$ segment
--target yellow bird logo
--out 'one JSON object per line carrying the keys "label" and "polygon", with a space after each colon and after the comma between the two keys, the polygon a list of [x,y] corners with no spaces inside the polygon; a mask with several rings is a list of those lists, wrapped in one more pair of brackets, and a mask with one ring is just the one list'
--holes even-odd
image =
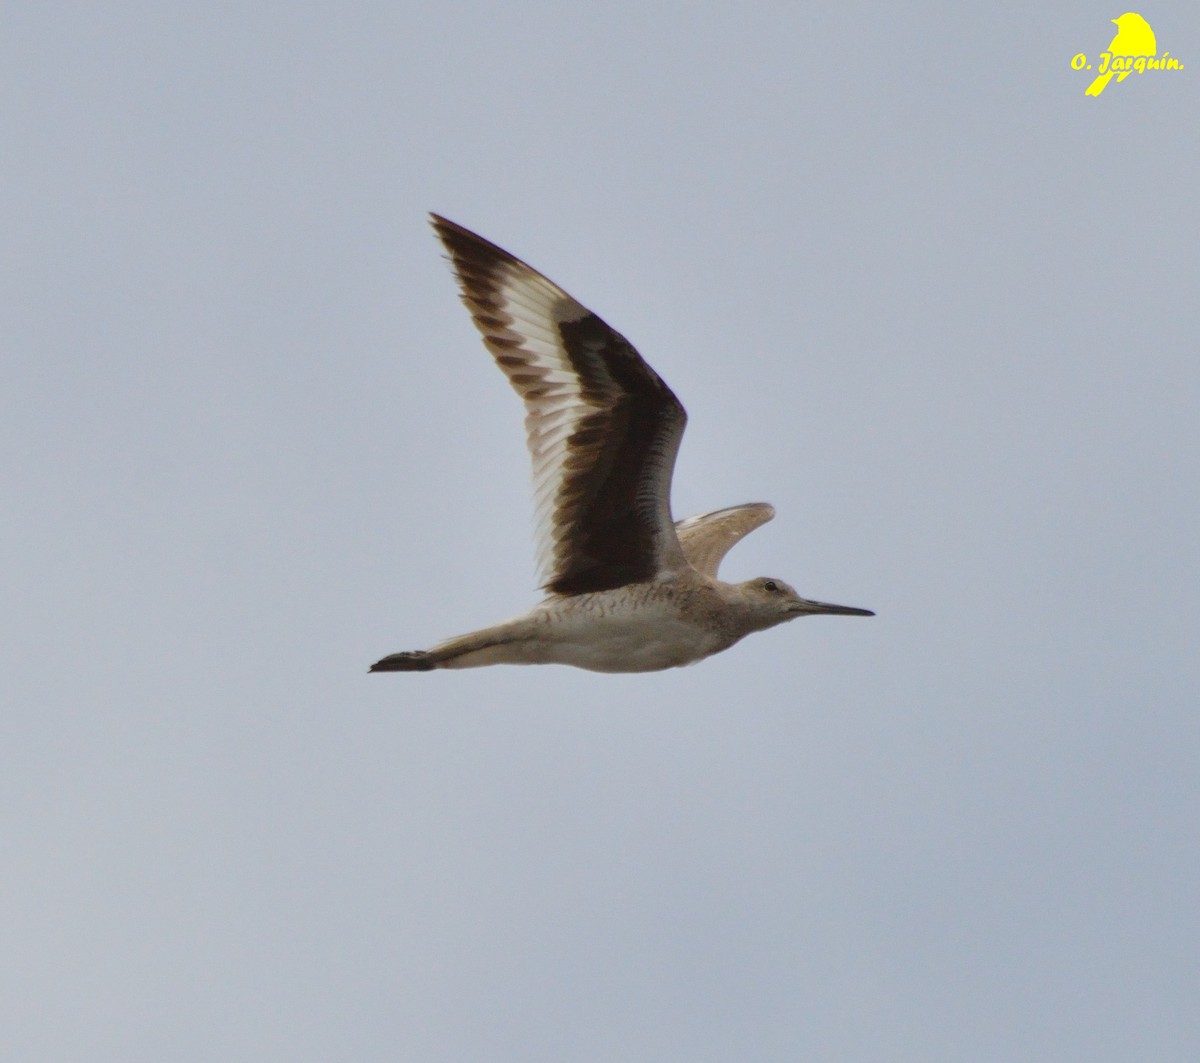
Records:
{"label": "yellow bird logo", "polygon": [[1140,14],[1128,12],[1111,21],[1119,28],[1108,49],[1108,56],[1102,56],[1101,72],[1087,88],[1085,94],[1091,96],[1098,96],[1115,75],[1119,83],[1128,77],[1131,71],[1128,64],[1117,64],[1119,70],[1108,70],[1116,58],[1154,57],[1158,53],[1155,35],[1150,26]]}

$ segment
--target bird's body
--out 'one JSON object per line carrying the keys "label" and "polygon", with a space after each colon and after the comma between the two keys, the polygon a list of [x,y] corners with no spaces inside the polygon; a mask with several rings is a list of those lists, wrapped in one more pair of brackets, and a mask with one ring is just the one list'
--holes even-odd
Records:
{"label": "bird's body", "polygon": [[719,585],[699,578],[634,584],[619,589],[548,598],[526,614],[484,630],[452,639],[431,650],[405,656],[419,669],[430,667],[460,668],[503,663],[559,663],[599,672],[645,672],[685,665],[727,648],[750,631],[724,608]]}
{"label": "bird's body", "polygon": [[[1156,39],[1152,29],[1141,15],[1130,12],[1111,20],[1119,28],[1107,50],[1112,58],[1120,57],[1125,58],[1152,57],[1157,54]],[[1098,75],[1085,91],[1085,95],[1098,96],[1113,77],[1117,77],[1118,82],[1125,80],[1129,75],[1128,69],[1117,72],[1109,70]]]}
{"label": "bird's body", "polygon": [[645,672],[689,664],[729,647],[746,635],[807,614],[873,615],[869,611],[806,600],[782,581],[762,578],[734,585],[717,580],[717,566],[734,542],[774,516],[771,507],[762,503],[732,507],[674,523],[669,504],[671,473],[687,415],[671,391],[625,339],[533,268],[460,226],[434,215],[434,226],[451,255],[465,302],[497,363],[525,402],[527,439],[533,461],[542,575],[550,596],[526,614],[488,628],[448,640],[428,650],[393,654],[373,664],[371,671],[419,671],[501,664],[561,663],[599,672]]}

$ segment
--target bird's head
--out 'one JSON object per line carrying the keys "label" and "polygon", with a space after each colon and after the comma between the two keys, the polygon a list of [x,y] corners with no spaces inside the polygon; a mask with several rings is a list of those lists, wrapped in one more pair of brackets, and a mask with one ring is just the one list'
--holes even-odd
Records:
{"label": "bird's head", "polygon": [[760,577],[736,585],[740,602],[761,630],[803,616],[816,614],[870,616],[876,615],[869,610],[820,602],[803,598],[787,583],[775,578]]}

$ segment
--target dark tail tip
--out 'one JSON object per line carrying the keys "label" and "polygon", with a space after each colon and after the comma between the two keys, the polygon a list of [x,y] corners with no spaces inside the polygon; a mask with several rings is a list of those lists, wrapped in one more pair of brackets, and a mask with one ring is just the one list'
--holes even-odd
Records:
{"label": "dark tail tip", "polygon": [[369,672],[420,671],[433,670],[435,666],[432,655],[427,651],[410,651],[393,654],[385,657],[370,666]]}

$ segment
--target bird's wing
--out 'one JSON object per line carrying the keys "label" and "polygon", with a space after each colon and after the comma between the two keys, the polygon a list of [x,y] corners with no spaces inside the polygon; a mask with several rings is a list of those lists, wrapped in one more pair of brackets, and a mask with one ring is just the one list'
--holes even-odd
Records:
{"label": "bird's wing", "polygon": [[671,518],[669,502],[672,471],[687,416],[680,402],[628,341],[543,275],[489,241],[435,214],[432,224],[449,253],[467,307],[487,347],[525,404],[527,443],[532,457],[540,575],[545,587],[553,593],[573,594],[614,588],[687,567]]}
{"label": "bird's wing", "polygon": [[753,503],[723,509],[691,517],[676,523],[675,529],[687,560],[701,574],[715,578],[720,564],[726,553],[742,538],[774,517],[774,508],[767,503]]}

